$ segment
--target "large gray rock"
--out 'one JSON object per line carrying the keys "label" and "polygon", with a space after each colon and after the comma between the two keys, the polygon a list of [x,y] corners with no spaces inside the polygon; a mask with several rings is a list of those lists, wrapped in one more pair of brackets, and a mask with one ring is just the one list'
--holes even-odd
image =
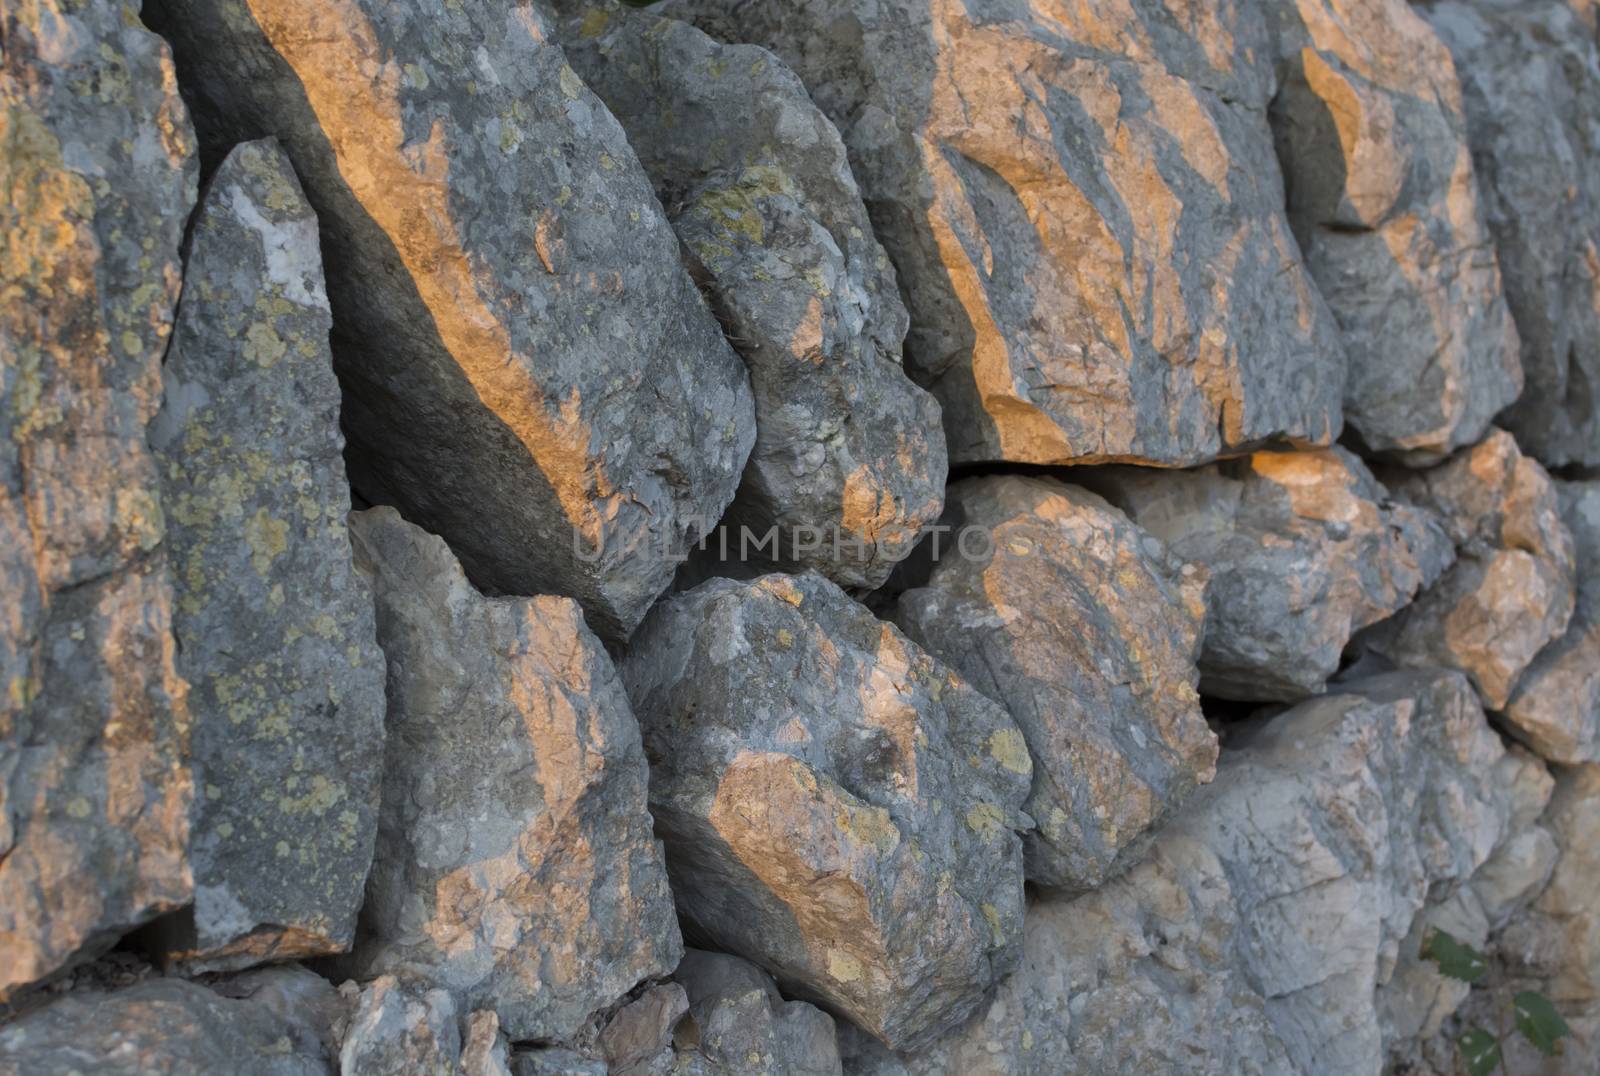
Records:
{"label": "large gray rock", "polygon": [[694,1050],[709,1063],[712,1072],[729,1076],[756,1072],[778,1076],[840,1076],[842,1071],[833,1019],[826,1013],[802,1001],[784,1001],[772,979],[759,968],[735,956],[690,949],[673,975],[685,988],[695,1029]]}
{"label": "large gray rock", "polygon": [[1418,7],[1453,53],[1460,77],[1471,147],[1512,311],[1520,334],[1527,390],[1502,420],[1529,453],[1549,466],[1600,465],[1600,169],[1600,56],[1595,33],[1595,7],[1581,0],[1427,0]]}
{"label": "large gray rock", "polygon": [[419,976],[452,992],[462,1009],[493,1008],[512,1039],[562,1039],[643,978],[669,973],[682,952],[673,903],[646,805],[647,774],[638,731],[616,672],[573,601],[554,597],[488,599],[474,590],[444,543],[382,507],[351,517],[358,562],[372,574],[378,612],[378,635],[389,663],[388,743],[377,848],[351,965],[360,977],[387,972]]}
{"label": "large gray rock", "polygon": [[1233,700],[1292,700],[1316,693],[1338,667],[1343,649],[1354,632],[1395,612],[1441,573],[1453,558],[1450,541],[1429,514],[1395,501],[1356,457],[1340,448],[1303,452],[1267,451],[1189,472],[1120,468],[1084,473],[1082,478],[1164,543],[1174,556],[1209,569],[1205,640],[1199,666],[1203,693]]}
{"label": "large gray rock", "polygon": [[329,355],[330,312],[324,292],[316,223],[282,150],[264,140],[231,151],[211,180],[190,232],[185,289],[164,368],[165,402],[151,429],[168,521],[179,673],[191,684],[192,756],[197,789],[191,826],[195,905],[162,935],[167,957],[193,972],[343,951],[352,939],[376,829],[383,736],[384,676],[369,587],[353,570],[346,520],[351,505],[339,430],[339,392]]}
{"label": "large gray rock", "polygon": [[1523,456],[1511,435],[1496,429],[1486,440],[1437,467],[1423,472],[1396,472],[1386,475],[1395,494],[1441,517],[1460,555],[1450,569],[1397,616],[1365,633],[1361,644],[1400,666],[1457,668],[1468,673],[1488,709],[1503,710],[1524,669],[1546,645],[1563,635],[1574,607],[1575,565],[1573,541],[1561,519],[1559,497],[1549,477],[1533,459]]}
{"label": "large gray rock", "polygon": [[7,1076],[146,1076],[152,1072],[172,1076],[215,1076],[221,1072],[254,1076],[323,1076],[336,1071],[322,1044],[308,1028],[281,1017],[263,1003],[224,997],[201,985],[179,979],[158,978],[115,992],[75,991],[0,1028],[0,1074]]}
{"label": "large gray rock", "polygon": [[1176,562],[1158,542],[1093,493],[1045,479],[1000,475],[957,482],[948,492],[951,526],[967,529],[965,538],[951,535],[927,586],[902,594],[895,617],[907,634],[1008,710],[1022,731],[1034,761],[1033,790],[1024,808],[1040,827],[1025,840],[1029,880],[1053,887],[1091,890],[1113,872],[1122,854],[1214,772],[1218,744],[1200,711],[1196,670],[1205,620],[1205,572]]}
{"label": "large gray rock", "polygon": [[1567,765],[1600,760],[1600,481],[1568,482],[1554,482],[1562,506],[1562,520],[1573,537],[1576,560],[1577,587],[1573,613],[1564,634],[1539,652],[1521,678],[1504,711],[1509,731],[1549,760]]}
{"label": "large gray rock", "polygon": [[1029,907],[1023,966],[963,1031],[920,1056],[869,1059],[862,1071],[978,1074],[1261,1074],[1377,1073],[1385,1056],[1379,987],[1389,979],[1401,944],[1430,893],[1462,883],[1505,841],[1519,800],[1516,773],[1533,760],[1507,756],[1463,677],[1449,673],[1408,671],[1380,677],[1301,704],[1260,727],[1224,755],[1215,778],[1156,837],[1146,859],[1097,891],[1071,900],[1041,900]]}
{"label": "large gray rock", "polygon": [[1500,273],[1477,191],[1456,71],[1447,48],[1404,0],[1296,0],[1262,5],[1274,18],[1281,85],[1271,113],[1288,194],[1289,218],[1311,274],[1342,328],[1349,359],[1344,401],[1345,419],[1368,449],[1413,464],[1433,463],[1483,435],[1496,413],[1516,399],[1523,385],[1517,334],[1501,286]]}
{"label": "large gray rock", "polygon": [[190,900],[192,886],[186,858],[190,785],[183,683],[175,672],[158,474],[146,444],[146,427],[160,405],[160,357],[169,337],[180,276],[178,248],[197,182],[193,138],[163,42],[139,25],[136,6],[115,0],[42,1],[0,9],[0,185],[9,193],[0,205],[0,559],[0,940],[0,1001],[76,959],[93,956],[119,932]]}
{"label": "large gray rock", "polygon": [[782,561],[814,569],[845,586],[878,587],[940,511],[947,462],[937,403],[904,375],[899,362],[908,320],[888,257],[875,239],[838,133],[807,96],[804,85],[774,55],[752,45],[721,45],[687,24],[611,4],[570,0],[563,32],[570,61],[621,122],[728,330],[750,368],[757,418],[757,438],[731,518],[759,533],[778,528]]}
{"label": "large gray rock", "polygon": [[618,124],[567,65],[542,16],[528,3],[345,0],[311,5],[292,0],[219,5],[209,0],[158,0],[151,18],[174,41],[203,136],[220,143],[275,133],[283,143],[320,218],[338,335],[334,352],[348,399],[343,416],[354,484],[371,502],[399,504],[418,523],[448,539],[478,585],[507,594],[562,593],[580,599],[597,632],[623,638],[673,576],[672,559],[710,526],[730,501],[754,437],[753,409],[746,375],[679,261],[678,244]]}
{"label": "large gray rock", "polygon": [[622,667],[651,761],[650,800],[687,934],[766,966],[790,995],[816,1000],[897,1047],[915,1046],[958,1024],[1015,962],[1022,920],[1021,808],[1032,770],[1023,736],[1002,709],[819,575],[768,575],[752,582],[714,580],[660,603],[640,630]]}
{"label": "large gray rock", "polygon": [[687,14],[719,38],[765,44],[797,72],[843,136],[877,232],[894,261],[913,321],[906,345],[906,367],[940,399],[952,462],[1005,459],[1041,463],[1125,460],[1187,466],[1276,437],[1324,444],[1339,433],[1344,357],[1337,326],[1311,283],[1283,213],[1284,193],[1265,113],[1273,90],[1266,24],[1256,4],[1231,1],[1175,16],[1158,0],[1069,5],[997,0],[884,0],[781,0],[735,7],[719,0],[683,0],[667,10]]}

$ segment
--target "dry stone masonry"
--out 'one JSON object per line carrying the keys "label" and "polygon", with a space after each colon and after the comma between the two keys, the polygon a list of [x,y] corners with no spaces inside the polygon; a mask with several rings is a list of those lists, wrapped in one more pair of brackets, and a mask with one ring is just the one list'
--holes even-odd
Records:
{"label": "dry stone masonry", "polygon": [[1600,1069],[1600,6],[1573,0],[0,0],[0,1076],[165,1072],[254,1076],[1441,1076],[1554,1076]]}

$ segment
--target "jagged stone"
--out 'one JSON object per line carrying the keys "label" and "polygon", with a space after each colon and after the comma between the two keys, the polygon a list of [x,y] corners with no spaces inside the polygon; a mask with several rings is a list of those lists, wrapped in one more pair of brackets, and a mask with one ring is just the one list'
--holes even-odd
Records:
{"label": "jagged stone", "polygon": [[1450,542],[1429,514],[1393,500],[1358,458],[1340,448],[1303,452],[1267,451],[1189,472],[1120,468],[1084,473],[1082,479],[1163,542],[1174,556],[1209,569],[1205,641],[1199,665],[1202,693],[1240,700],[1292,700],[1318,692],[1337,669],[1343,649],[1354,632],[1403,608],[1420,588],[1436,580],[1451,560]]}
{"label": "jagged stone", "polygon": [[352,1015],[348,998],[326,978],[298,964],[291,963],[260,966],[235,974],[206,978],[206,986],[224,997],[245,1000],[265,1008],[296,1028],[299,1034],[313,1037],[322,1044],[329,1057],[337,1057],[347,1023]]}
{"label": "jagged stone", "polygon": [[898,1047],[914,1046],[959,1023],[1015,961],[1022,909],[1021,805],[1028,792],[1031,765],[1022,735],[1003,710],[820,576],[811,573],[742,582],[715,580],[661,602],[642,627],[621,667],[651,761],[651,805],[687,933],[764,965],[791,996],[816,1000]]}
{"label": "jagged stone", "polygon": [[336,1071],[317,1035],[277,1015],[267,1005],[224,997],[201,985],[179,979],[155,978],[117,992],[80,991],[71,993],[0,1028],[0,1072],[8,1076],[144,1076],[151,1073],[197,1076],[222,1073],[248,1073],[261,1076],[324,1076]]}
{"label": "jagged stone", "polygon": [[1438,514],[1458,550],[1457,561],[1399,615],[1365,633],[1360,644],[1400,666],[1456,668],[1468,673],[1489,709],[1503,710],[1524,669],[1545,646],[1564,633],[1574,607],[1574,549],[1571,536],[1562,522],[1558,495],[1549,477],[1535,461],[1522,455],[1511,435],[1497,429],[1484,441],[1425,472],[1394,472],[1385,476],[1396,496]]}
{"label": "jagged stone", "polygon": [[512,1058],[512,1076],[608,1076],[608,1066],[604,1060],[586,1057],[574,1051],[557,1047],[547,1047],[516,1052]]}
{"label": "jagged stone", "polygon": [[1600,760],[1600,481],[1566,483],[1557,481],[1555,485],[1562,509],[1562,521],[1574,538],[1577,578],[1574,611],[1564,634],[1539,652],[1520,679],[1504,710],[1509,731],[1546,758],[1567,765]]}
{"label": "jagged stone", "polygon": [[619,678],[575,602],[560,597],[486,599],[473,589],[444,542],[381,507],[351,517],[357,562],[374,577],[378,630],[389,668],[388,744],[377,848],[351,967],[359,978],[385,972],[418,975],[452,992],[463,1008],[492,1008],[512,1039],[561,1039],[647,976],[668,974],[682,952],[673,904],[646,805],[647,774],[638,732]]}
{"label": "jagged stone", "polygon": [[884,0],[784,0],[733,7],[720,0],[690,0],[673,6],[721,39],[762,43],[792,67],[842,133],[878,235],[894,261],[913,321],[905,351],[907,369],[940,399],[952,462],[1007,459],[1038,463],[1122,460],[1189,466],[1278,437],[1325,444],[1338,434],[1345,359],[1336,324],[1310,281],[1283,213],[1284,193],[1265,113],[1273,90],[1266,22],[1255,4],[1231,2],[1175,16],[1157,2],[1064,5],[993,0]]}
{"label": "jagged stone", "polygon": [[341,1076],[391,1076],[402,1073],[424,1076],[456,1076],[461,1048],[457,1009],[450,993],[443,989],[430,989],[386,975],[378,978],[361,990],[345,1032],[340,1055]]}
{"label": "jagged stone", "polygon": [[689,25],[613,4],[568,0],[563,33],[569,60],[622,123],[751,374],[757,421],[757,438],[731,518],[759,533],[778,527],[782,562],[816,570],[844,586],[878,587],[940,512],[947,463],[937,402],[907,379],[899,363],[908,320],[888,258],[875,239],[837,131],[812,103],[799,79],[773,55],[755,46],[719,44]]}
{"label": "jagged stone", "polygon": [[115,0],[41,0],[0,10],[0,229],[0,587],[6,613],[0,619],[0,954],[0,1002],[73,961],[95,957],[122,931],[187,902],[193,890],[186,855],[191,790],[183,683],[174,670],[158,473],[146,444],[146,427],[160,405],[160,357],[169,337],[180,276],[178,248],[197,185],[194,140],[165,46],[138,23],[135,6]]}
{"label": "jagged stone", "polygon": [[460,1076],[511,1076],[509,1043],[500,1029],[497,1014],[491,1010],[478,1010],[466,1020],[460,1064]]}
{"label": "jagged stone", "polygon": [[711,1072],[730,1075],[758,1072],[781,1076],[842,1076],[834,1022],[825,1012],[801,1001],[784,1001],[772,979],[756,966],[731,955],[689,949],[673,976],[686,990],[696,1032],[695,1051],[708,1062]]}
{"label": "jagged stone", "polygon": [[353,571],[346,518],[351,506],[339,431],[339,390],[329,354],[330,313],[324,291],[316,223],[287,160],[275,144],[261,140],[232,150],[212,177],[190,233],[185,290],[164,368],[165,400],[149,434],[161,470],[174,598],[178,672],[188,681],[196,794],[190,828],[195,905],[160,931],[167,958],[190,971],[237,968],[258,962],[344,951],[353,937],[376,826],[383,735],[384,677],[368,585]]}
{"label": "jagged stone", "polygon": [[1528,453],[1550,466],[1600,465],[1600,174],[1593,163],[1600,158],[1600,52],[1594,31],[1595,7],[1580,0],[1428,0],[1417,5],[1455,57],[1479,184],[1520,338],[1527,385],[1520,399],[1501,419]]}
{"label": "jagged stone", "polygon": [[1427,465],[1482,437],[1496,413],[1515,400],[1523,386],[1518,340],[1478,193],[1457,77],[1449,52],[1426,23],[1401,0],[1299,0],[1262,5],[1273,20],[1281,76],[1271,113],[1288,196],[1289,218],[1312,277],[1341,326],[1349,360],[1344,400],[1344,417],[1367,449],[1415,465]]}
{"label": "jagged stone", "polygon": [[1013,476],[969,479],[949,487],[950,525],[968,531],[951,535],[927,585],[901,595],[895,619],[911,638],[949,664],[1014,716],[1034,760],[1033,790],[1024,808],[1040,827],[1025,839],[1028,878],[1046,886],[1083,890],[1099,885],[1114,871],[1120,855],[1214,772],[1218,744],[1200,711],[1196,669],[1205,618],[1205,572],[1171,559],[1162,546],[1098,496],[1052,480]]}
{"label": "jagged stone", "polygon": [[747,376],[680,263],[678,244],[618,124],[567,65],[544,19],[532,5],[463,0],[441,8],[433,2],[254,0],[248,7],[198,0],[150,2],[152,22],[173,40],[202,135],[220,144],[271,132],[284,143],[322,225],[353,483],[370,502],[398,504],[418,523],[446,537],[477,583],[505,594],[562,593],[579,598],[597,632],[624,638],[672,578],[672,557],[697,539],[731,500],[755,434]]}
{"label": "jagged stone", "polygon": [[963,1030],[924,1054],[876,1060],[878,1072],[1002,1074],[1303,1074],[1378,1072],[1385,1053],[1377,994],[1394,969],[1396,952],[1432,889],[1452,887],[1470,877],[1505,838],[1520,798],[1505,769],[1507,754],[1489,727],[1466,679],[1455,673],[1403,671],[1341,688],[1272,718],[1223,755],[1216,778],[1156,835],[1146,859],[1093,893],[1030,905],[1023,966]]}
{"label": "jagged stone", "polygon": [[670,1070],[673,1062],[673,1030],[690,1010],[685,990],[678,982],[653,986],[618,1010],[600,1034],[598,1044],[610,1071],[615,1076],[657,1076]]}

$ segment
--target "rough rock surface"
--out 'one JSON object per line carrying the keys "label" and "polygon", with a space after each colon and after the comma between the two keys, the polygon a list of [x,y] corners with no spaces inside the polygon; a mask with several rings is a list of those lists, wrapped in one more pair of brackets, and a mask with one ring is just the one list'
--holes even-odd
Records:
{"label": "rough rock surface", "polygon": [[1040,827],[1025,840],[1028,879],[1054,888],[1093,889],[1114,871],[1118,856],[1214,772],[1218,744],[1200,711],[1195,665],[1203,635],[1205,573],[1171,559],[1158,541],[1093,494],[1052,480],[999,475],[957,482],[948,491],[951,525],[973,529],[971,540],[952,536],[926,587],[902,594],[895,617],[908,636],[955,668],[983,693],[1006,707],[1023,733],[1034,761],[1033,789],[1024,808]]}
{"label": "rough rock surface", "polygon": [[1292,700],[1316,693],[1339,665],[1341,654],[1352,633],[1395,612],[1442,572],[1451,559],[1450,542],[1429,514],[1393,500],[1357,457],[1340,448],[1304,452],[1265,451],[1187,473],[1121,468],[1084,473],[1083,479],[1165,544],[1174,556],[1209,569],[1205,640],[1200,662],[1202,694],[1242,700]]}
{"label": "rough rock surface", "polygon": [[386,974],[362,989],[344,1034],[340,1055],[341,1076],[390,1076],[401,1073],[423,1076],[455,1076],[462,1047],[457,1009],[450,993],[442,989],[427,989]]}
{"label": "rough rock surface", "polygon": [[1015,961],[1022,911],[1021,804],[1027,795],[1032,767],[1022,735],[1002,709],[818,575],[769,576],[747,583],[716,579],[660,603],[637,635],[622,669],[651,760],[650,799],[686,932],[768,967],[790,995],[818,1000],[896,1047],[914,1046],[959,1023]]}
{"label": "rough rock surface", "polygon": [[465,1021],[460,1066],[461,1076],[511,1076],[509,1043],[501,1031],[497,1014],[491,1010],[478,1010]]}
{"label": "rough rock surface", "polygon": [[1600,44],[1595,37],[1595,6],[1570,0],[1427,0],[1418,7],[1453,53],[1461,82],[1475,164],[1510,303],[1520,337],[1527,386],[1520,400],[1502,419],[1528,453],[1548,465],[1600,465],[1600,169]]}
{"label": "rough rock surface", "polygon": [[601,1032],[598,1042],[609,1072],[621,1076],[654,1076],[672,1065],[674,1030],[688,1013],[689,1003],[684,988],[675,982],[650,986],[641,995],[620,1008]]}
{"label": "rough rock surface", "polygon": [[352,964],[359,975],[409,973],[452,991],[463,1008],[493,1008],[512,1039],[560,1039],[645,977],[669,973],[682,952],[673,904],[646,805],[647,774],[637,728],[617,673],[572,600],[554,597],[486,599],[472,588],[445,544],[382,507],[352,516],[358,563],[371,573],[378,606],[378,635],[389,664],[388,744],[377,848]]}
{"label": "rough rock surface", "polygon": [[1573,537],[1578,578],[1574,611],[1564,634],[1541,651],[1523,674],[1504,711],[1509,730],[1546,758],[1565,765],[1600,760],[1600,481],[1555,483],[1562,508],[1562,520]]}
{"label": "rough rock surface", "polygon": [[1402,612],[1364,635],[1363,645],[1398,665],[1456,668],[1467,672],[1489,709],[1503,710],[1524,669],[1547,644],[1563,635],[1574,607],[1575,561],[1572,537],[1561,520],[1560,500],[1550,478],[1533,459],[1523,456],[1511,435],[1497,429],[1485,440],[1430,471],[1386,474],[1395,495],[1434,512],[1442,519],[1459,553],[1456,563]]}
{"label": "rough rock surface", "polygon": [[226,998],[201,985],[179,979],[158,978],[115,992],[75,991],[0,1028],[0,1072],[8,1076],[146,1076],[152,1072],[182,1076],[209,1076],[220,1073],[248,1073],[254,1076],[323,1076],[335,1071],[318,1037],[257,1002]]}
{"label": "rough rock surface", "polygon": [[0,768],[0,999],[115,940],[115,933],[188,901],[193,887],[185,858],[191,790],[183,684],[174,671],[158,477],[144,437],[160,402],[160,365],[179,289],[178,248],[197,182],[193,137],[164,44],[138,24],[133,5],[114,0],[41,0],[0,11],[0,307]]}
{"label": "rough rock surface", "polygon": [[1523,385],[1517,333],[1501,285],[1500,271],[1478,195],[1456,71],[1447,48],[1404,0],[1299,0],[1263,5],[1273,19],[1281,75],[1271,114],[1288,195],[1289,217],[1311,275],[1341,326],[1349,360],[1344,417],[1368,449],[1416,464],[1433,463],[1482,436],[1496,413],[1516,399]]}
{"label": "rough rock surface", "polygon": [[940,399],[952,462],[1004,459],[1038,463],[1125,460],[1189,466],[1275,437],[1323,444],[1339,433],[1344,358],[1336,324],[1310,281],[1283,213],[1284,193],[1265,112],[1273,89],[1266,24],[1256,4],[1229,2],[1175,15],[1155,1],[1070,5],[984,0],[788,0],[732,6],[718,0],[689,0],[668,10],[687,13],[719,38],[765,44],[792,66],[842,133],[874,224],[896,267],[913,321],[906,345],[906,367]]}
{"label": "rough rock surface", "polygon": [[529,4],[415,2],[254,0],[247,6],[200,0],[161,0],[151,4],[153,22],[173,39],[202,135],[221,144],[272,133],[281,139],[320,218],[338,335],[334,352],[349,401],[344,414],[353,482],[370,502],[399,504],[418,523],[446,537],[478,584],[506,594],[560,593],[579,598],[597,632],[623,638],[671,580],[674,554],[698,538],[730,502],[754,437],[753,409],[746,375],[679,261],[678,244],[618,124],[566,64],[541,15]]}
{"label": "rough rock surface", "polygon": [[1391,673],[1307,702],[1273,719],[1222,758],[1216,779],[1157,835],[1145,860],[1092,894],[1030,905],[1023,967],[963,1031],[924,1054],[908,1058],[868,1057],[860,1071],[995,1074],[1047,1073],[1254,1074],[1378,1072],[1385,1053],[1375,992],[1393,971],[1396,952],[1431,889],[1467,880],[1503,839],[1517,802],[1515,768],[1538,763],[1506,755],[1463,677],[1448,672]]}
{"label": "rough rock surface", "polygon": [[353,569],[347,523],[350,501],[338,424],[340,397],[328,350],[329,319],[315,221],[285,156],[266,140],[235,148],[212,177],[190,232],[184,293],[163,371],[165,402],[151,429],[168,523],[178,672],[189,682],[195,795],[190,854],[196,901],[166,937],[169,956],[192,970],[238,967],[269,958],[291,958],[345,950],[353,937],[376,826],[383,735],[384,663],[376,642],[370,589]]}
{"label": "rough rock surface", "polygon": [[940,511],[947,462],[937,402],[907,379],[899,363],[908,320],[888,257],[875,239],[838,133],[812,103],[802,83],[774,55],[752,45],[721,45],[690,25],[622,7],[577,0],[563,29],[569,60],[621,122],[729,332],[750,367],[758,434],[732,516],[759,533],[778,527],[784,563],[815,569],[844,586],[878,587]]}
{"label": "rough rock surface", "polygon": [[690,949],[673,975],[685,987],[695,1028],[695,1048],[715,1072],[732,1074],[758,1072],[784,1076],[838,1076],[842,1073],[833,1018],[805,1002],[783,1000],[771,978],[758,967],[731,955]]}

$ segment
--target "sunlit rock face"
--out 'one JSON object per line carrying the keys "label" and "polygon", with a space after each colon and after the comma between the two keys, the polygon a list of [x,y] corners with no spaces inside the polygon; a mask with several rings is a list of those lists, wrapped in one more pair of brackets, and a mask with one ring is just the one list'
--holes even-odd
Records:
{"label": "sunlit rock face", "polygon": [[964,1029],[925,1052],[896,1059],[870,1050],[852,1071],[992,1076],[1067,1072],[1181,1075],[1192,1073],[1302,1074],[1379,1072],[1386,1051],[1376,996],[1394,969],[1395,953],[1432,890],[1446,890],[1471,876],[1503,841],[1519,799],[1505,753],[1463,676],[1449,672],[1401,672],[1342,687],[1273,718],[1223,755],[1217,774],[1156,837],[1146,857],[1126,874],[1075,900],[1037,900],[1029,906],[1022,967]]}
{"label": "sunlit rock face", "polygon": [[66,3],[43,0],[0,10],[0,133],[6,197],[0,207],[0,645],[0,1001],[153,915],[183,905],[192,895],[186,852],[190,793],[184,687],[174,668],[159,486],[145,431],[161,402],[160,357],[167,343],[180,281],[178,246],[197,189],[193,137],[164,44],[138,24],[133,5],[106,0]]}
{"label": "sunlit rock face", "polygon": [[1401,0],[1298,0],[1263,5],[1273,24],[1280,87],[1271,114],[1288,195],[1289,217],[1313,278],[1340,323],[1349,359],[1344,416],[1368,450],[1412,464],[1431,464],[1483,435],[1496,413],[1515,400],[1522,387],[1519,344],[1477,190],[1455,65],[1430,27]]}
{"label": "sunlit rock face", "polygon": [[717,579],[662,602],[642,627],[621,667],[650,756],[650,800],[686,933],[768,967],[787,993],[819,1001],[895,1047],[914,1047],[959,1024],[1015,962],[1022,923],[1022,808],[1033,770],[1021,732],[1001,708],[820,576],[769,575],[748,583]]}
{"label": "sunlit rock face", "polygon": [[499,593],[562,593],[579,599],[597,632],[623,638],[672,579],[672,560],[718,518],[732,497],[755,434],[747,375],[679,262],[678,244],[618,124],[567,65],[537,10],[525,4],[434,3],[160,0],[150,18],[173,39],[202,135],[218,145],[270,133],[281,139],[321,220],[354,485],[371,501],[401,505],[410,519],[447,538],[476,582]]}
{"label": "sunlit rock face", "polygon": [[371,858],[382,759],[384,680],[369,588],[352,567],[346,517],[351,507],[338,424],[339,392],[328,350],[329,317],[315,222],[287,160],[272,142],[240,145],[212,177],[191,229],[184,294],[163,371],[165,400],[149,435],[161,472],[174,595],[178,671],[188,680],[196,795],[190,830],[195,908],[162,932],[165,955],[193,972],[344,950],[350,944]]}
{"label": "sunlit rock face", "polygon": [[1120,854],[1214,773],[1218,744],[1200,712],[1196,672],[1205,616],[1205,571],[1179,563],[1151,536],[1093,493],[1054,481],[1001,475],[958,482],[949,491],[951,524],[984,541],[950,538],[927,586],[902,594],[895,616],[907,634],[1008,710],[1022,731],[1034,760],[1033,789],[1024,808],[1039,826],[1026,842],[1027,877],[1046,886],[1080,890],[1096,887],[1112,872]]}
{"label": "sunlit rock face", "polygon": [[1123,460],[1188,466],[1272,438],[1324,444],[1338,433],[1345,358],[1336,325],[1309,279],[1283,214],[1284,194],[1265,113],[1273,89],[1265,22],[1256,4],[1138,0],[1072,5],[964,0],[784,0],[735,8],[710,0],[670,5],[720,38],[766,45],[792,66],[842,133],[879,237],[894,260],[913,323],[906,345],[906,368],[940,399],[952,462],[1004,459],[1037,463]]}
{"label": "sunlit rock face", "polygon": [[818,571],[844,586],[878,587],[941,510],[947,459],[936,401],[907,378],[899,365],[907,318],[888,257],[875,239],[837,132],[811,101],[803,85],[775,56],[756,46],[719,44],[691,26],[616,5],[577,0],[561,27],[569,60],[622,124],[734,343],[749,365],[756,405],[757,441],[729,519],[760,533],[779,528],[783,563]]}
{"label": "sunlit rock face", "polygon": [[575,603],[558,597],[486,599],[470,586],[445,544],[383,507],[351,517],[358,562],[373,574],[379,639],[388,661],[388,737],[377,849],[350,969],[363,978],[380,972],[417,976],[449,992],[463,1008],[493,1008],[512,1039],[560,1040],[644,978],[669,973],[682,951],[672,900],[645,802],[647,777],[638,731],[617,674]]}
{"label": "sunlit rock face", "polygon": [[1560,500],[1563,522],[1573,536],[1577,581],[1574,611],[1564,634],[1540,651],[1519,681],[1504,710],[1511,732],[1547,759],[1568,765],[1600,759],[1600,482],[1554,482]]}
{"label": "sunlit rock face", "polygon": [[1520,338],[1527,388],[1502,421],[1528,453],[1549,466],[1600,465],[1600,173],[1593,163],[1600,154],[1600,56],[1595,33],[1595,6],[1583,0],[1430,0],[1417,6],[1455,56],[1476,170]]}
{"label": "sunlit rock face", "polygon": [[1556,489],[1542,467],[1521,453],[1510,434],[1497,430],[1477,446],[1461,452],[1439,467],[1420,472],[1394,471],[1386,474],[1395,495],[1440,517],[1459,552],[1455,564],[1397,616],[1365,633],[1361,645],[1398,665],[1460,669],[1468,674],[1488,709],[1503,710],[1523,671],[1546,645],[1563,635],[1574,607],[1575,558],[1572,538],[1563,523]]}
{"label": "sunlit rock face", "polygon": [[1343,650],[1353,633],[1402,609],[1421,588],[1437,579],[1454,557],[1449,538],[1429,513],[1395,501],[1358,458],[1341,448],[1300,452],[1267,451],[1184,473],[1120,467],[1084,473],[1081,478],[1163,542],[1175,556],[1209,570],[1205,640],[1199,663],[1202,693],[1242,700],[1292,700],[1317,693],[1338,668]]}

